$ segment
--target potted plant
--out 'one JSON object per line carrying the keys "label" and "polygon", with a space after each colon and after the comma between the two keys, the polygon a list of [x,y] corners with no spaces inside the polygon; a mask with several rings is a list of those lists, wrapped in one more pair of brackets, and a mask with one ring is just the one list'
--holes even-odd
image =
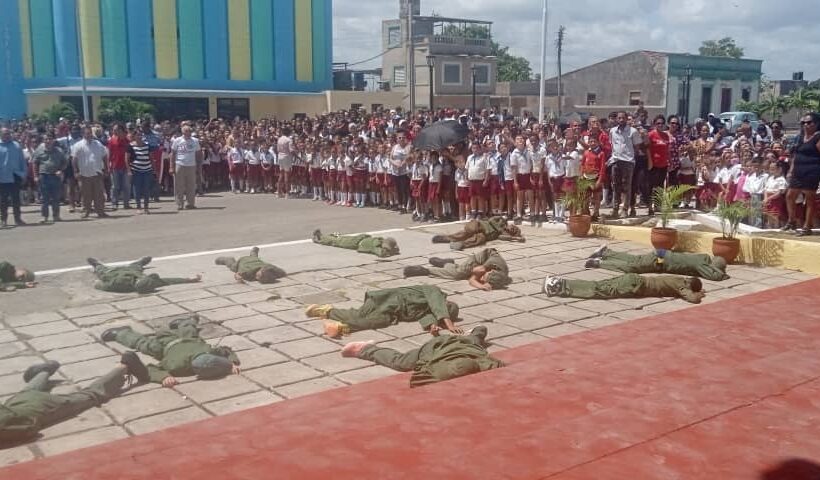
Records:
{"label": "potted plant", "polygon": [[589,203],[594,181],[583,177],[579,177],[576,182],[575,187],[570,191],[566,193],[563,200],[567,211],[569,212],[569,216],[567,224],[568,229],[571,235],[577,237],[583,237],[587,236],[591,227],[591,217],[589,214]]}
{"label": "potted plant", "polygon": [[675,185],[677,186],[659,187],[655,188],[652,194],[652,201],[660,218],[660,226],[653,227],[651,231],[651,243],[657,249],[663,249],[670,250],[676,245],[678,233],[676,229],[667,227],[668,225],[676,206],[680,203],[685,194],[695,187],[688,185]]}
{"label": "potted plant", "polygon": [[740,250],[740,242],[737,238],[737,234],[741,221],[749,216],[751,212],[748,206],[742,202],[730,202],[721,201],[716,209],[715,214],[719,217],[721,224],[722,236],[713,238],[712,249],[713,255],[723,257],[727,263],[732,263],[736,258]]}

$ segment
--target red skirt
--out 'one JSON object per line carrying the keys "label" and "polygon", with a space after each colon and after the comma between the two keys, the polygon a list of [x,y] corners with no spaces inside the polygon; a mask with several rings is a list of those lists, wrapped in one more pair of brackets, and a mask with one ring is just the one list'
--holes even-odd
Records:
{"label": "red skirt", "polygon": [[486,196],[487,189],[484,185],[482,180],[470,180],[470,185],[469,189],[470,197],[482,198]]}
{"label": "red skirt", "polygon": [[315,185],[317,185],[322,182],[322,169],[320,168],[310,168],[310,175],[311,183]]}
{"label": "red skirt", "polygon": [[470,202],[470,187],[462,187],[458,186],[456,190],[457,194],[457,198],[458,202],[462,204],[466,204]]}
{"label": "red skirt", "polygon": [[247,175],[248,181],[253,182],[258,182],[261,176],[261,165],[248,165],[247,170]]}
{"label": "red skirt", "polygon": [[382,176],[374,173],[375,174],[370,174],[368,178],[369,184],[372,185],[374,189],[378,189],[381,185],[381,180]]}
{"label": "red skirt", "polygon": [[499,177],[496,175],[491,175],[489,181],[488,188],[491,195],[496,196],[504,193],[503,183],[499,182]]}
{"label": "red skirt", "polygon": [[238,164],[230,163],[229,168],[230,175],[235,178],[242,178],[245,174],[246,168],[245,164],[241,163]]}
{"label": "red skirt", "polygon": [[686,185],[690,185],[695,186],[696,184],[696,175],[694,174],[678,174],[678,178],[679,184]]}
{"label": "red skirt", "polygon": [[517,174],[518,191],[525,191],[532,190],[532,184],[530,174]]}
{"label": "red skirt", "polygon": [[359,189],[364,189],[367,182],[368,174],[367,170],[354,170],[352,178],[354,188]]}
{"label": "red skirt", "polygon": [[716,200],[721,188],[719,184],[711,182],[708,182],[698,189],[697,198],[699,202],[705,203],[709,203]]}
{"label": "red skirt", "polygon": [[384,174],[382,177],[382,185],[386,188],[391,188],[394,186],[394,182],[393,175],[388,174]]}
{"label": "red skirt", "polygon": [[272,167],[268,167],[266,170],[263,166],[262,171],[262,177],[265,184],[269,184],[272,183],[274,177],[274,173]]}
{"label": "red skirt", "polygon": [[443,197],[447,197],[450,193],[454,191],[455,186],[454,181],[452,175],[442,175],[440,181],[439,185],[440,195]]}
{"label": "red skirt", "polygon": [[428,183],[428,192],[427,198],[428,202],[432,202],[436,201],[440,198],[440,194],[441,184],[439,183]]}
{"label": "red skirt", "polygon": [[424,200],[427,196],[427,183],[423,180],[411,180],[411,198],[418,198]]}
{"label": "red skirt", "polygon": [[555,199],[561,198],[563,195],[563,191],[564,175],[559,177],[550,177],[549,181],[554,198]]}
{"label": "red skirt", "polygon": [[763,204],[763,210],[766,214],[779,219],[780,220],[786,220],[788,216],[786,206],[785,197],[782,195],[778,197],[767,201]]}

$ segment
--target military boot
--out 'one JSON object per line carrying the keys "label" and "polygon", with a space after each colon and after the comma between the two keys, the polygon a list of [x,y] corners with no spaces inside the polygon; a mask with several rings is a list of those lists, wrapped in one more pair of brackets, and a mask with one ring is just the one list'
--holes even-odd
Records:
{"label": "military boot", "polygon": [[36,364],[29,367],[24,371],[23,378],[24,382],[28,383],[32,379],[38,374],[42,372],[47,372],[52,376],[60,367],[60,363],[54,360],[50,360],[40,364]]}
{"label": "military boot", "polygon": [[427,276],[431,273],[428,269],[422,266],[406,266],[403,271],[403,275],[406,279],[408,277],[423,276]]}
{"label": "military boot", "polygon": [[431,257],[429,260],[430,265],[435,266],[433,267],[441,268],[445,266],[447,264],[455,263],[455,259],[445,259],[437,257]]}

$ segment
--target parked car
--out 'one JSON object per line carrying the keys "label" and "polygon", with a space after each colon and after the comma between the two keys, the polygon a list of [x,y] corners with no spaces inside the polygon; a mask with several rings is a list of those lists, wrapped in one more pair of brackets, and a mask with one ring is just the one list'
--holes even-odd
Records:
{"label": "parked car", "polygon": [[750,123],[753,134],[760,123],[760,121],[756,113],[750,112],[725,112],[720,114],[718,118],[726,125],[728,131],[734,135],[736,133],[737,129],[744,121],[748,121]]}

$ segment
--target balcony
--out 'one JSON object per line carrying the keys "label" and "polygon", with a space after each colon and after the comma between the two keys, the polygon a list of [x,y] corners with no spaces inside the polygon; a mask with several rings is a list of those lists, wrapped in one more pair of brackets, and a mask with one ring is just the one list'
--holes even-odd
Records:
{"label": "balcony", "polygon": [[471,38],[441,35],[435,34],[423,37],[422,42],[427,43],[431,54],[434,55],[475,55],[486,56],[491,55],[490,39]]}

